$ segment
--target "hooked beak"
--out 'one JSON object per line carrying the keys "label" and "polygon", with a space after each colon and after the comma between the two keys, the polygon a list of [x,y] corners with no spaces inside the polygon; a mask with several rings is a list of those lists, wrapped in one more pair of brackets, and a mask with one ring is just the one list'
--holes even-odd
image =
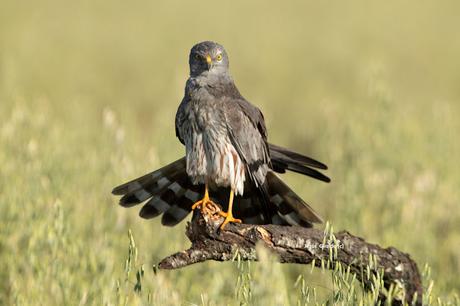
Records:
{"label": "hooked beak", "polygon": [[206,61],[208,69],[209,70],[212,66],[212,60],[210,55],[206,55]]}

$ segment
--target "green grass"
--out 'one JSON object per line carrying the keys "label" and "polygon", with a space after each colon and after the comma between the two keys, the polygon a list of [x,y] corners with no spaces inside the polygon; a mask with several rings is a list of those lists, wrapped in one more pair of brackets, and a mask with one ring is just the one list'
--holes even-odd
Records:
{"label": "green grass", "polygon": [[372,293],[366,294],[343,272],[327,272],[307,266],[279,265],[268,254],[264,263],[204,263],[177,271],[153,271],[152,266],[165,256],[188,247],[183,224],[171,229],[160,226],[159,220],[146,221],[137,217],[137,209],[121,209],[110,193],[113,186],[179,158],[185,151],[175,138],[174,115],[180,101],[188,71],[187,64],[188,51],[195,42],[208,39],[219,41],[228,49],[233,77],[244,96],[264,111],[271,141],[319,158],[330,166],[331,184],[323,184],[294,174],[283,176],[294,189],[337,229],[345,229],[381,246],[392,246],[411,254],[425,274],[426,303],[437,305],[443,303],[459,304],[460,272],[460,171],[458,165],[460,153],[460,72],[459,4],[454,1],[293,1],[289,3],[261,1],[210,1],[192,2],[166,1],[24,1],[0,0],[0,305],[234,305],[238,304],[277,305],[372,303]]}

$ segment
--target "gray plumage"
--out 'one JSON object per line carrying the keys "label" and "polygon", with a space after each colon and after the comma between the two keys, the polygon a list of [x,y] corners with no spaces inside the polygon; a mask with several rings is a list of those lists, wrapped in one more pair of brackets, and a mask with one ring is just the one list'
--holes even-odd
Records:
{"label": "gray plumage", "polygon": [[273,172],[283,173],[288,170],[307,175],[328,182],[329,178],[311,167],[327,169],[325,165],[310,158],[267,142],[267,133],[262,112],[243,98],[228,71],[229,63],[227,54],[222,46],[213,42],[203,42],[194,46],[189,54],[190,76],[186,83],[185,94],[176,114],[176,135],[185,146],[187,156],[163,168],[113,189],[114,194],[123,195],[120,204],[127,207],[149,200],[140,212],[141,216],[148,218],[163,214],[162,224],[175,225],[188,215],[192,204],[201,198],[204,184],[209,184],[211,197],[225,208],[228,198],[229,187],[235,191],[234,211],[236,217],[242,218],[244,223],[271,223],[309,226],[315,222],[321,222],[320,217]]}
{"label": "gray plumage", "polygon": [[[266,130],[261,112],[245,100],[238,91],[228,71],[228,57],[223,47],[213,42],[203,42],[193,47],[190,54],[191,75],[186,84],[185,95],[178,109],[176,116],[176,131],[178,138],[185,144],[187,163],[187,173],[194,184],[207,183],[221,187],[231,187],[237,196],[243,194],[246,175],[258,186],[263,186],[270,161],[266,140]],[[213,64],[208,65],[204,59],[210,55]],[[220,61],[215,59],[220,55]]]}

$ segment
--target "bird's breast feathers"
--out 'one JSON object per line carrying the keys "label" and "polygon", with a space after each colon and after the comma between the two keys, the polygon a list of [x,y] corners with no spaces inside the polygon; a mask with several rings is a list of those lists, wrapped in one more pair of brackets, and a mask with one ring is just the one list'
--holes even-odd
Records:
{"label": "bird's breast feathers", "polygon": [[245,167],[237,151],[232,144],[227,127],[225,114],[222,105],[222,101],[215,99],[206,88],[199,86],[193,83],[189,83],[188,86],[189,101],[184,110],[185,119],[181,127],[186,149],[186,155],[187,173],[194,184],[205,183],[207,182],[213,185],[226,187],[230,187],[235,190],[238,195],[243,193],[245,177]]}
{"label": "bird's breast feathers", "polygon": [[[186,150],[186,165],[187,173],[194,184],[200,184],[209,183],[216,186],[229,187],[236,191],[236,194],[243,194],[245,177],[245,167],[237,152],[224,129],[211,126],[199,131],[194,129],[199,125],[195,122],[191,122],[191,129],[195,130],[188,134],[190,136],[185,140]],[[196,120],[191,115],[191,121]]]}

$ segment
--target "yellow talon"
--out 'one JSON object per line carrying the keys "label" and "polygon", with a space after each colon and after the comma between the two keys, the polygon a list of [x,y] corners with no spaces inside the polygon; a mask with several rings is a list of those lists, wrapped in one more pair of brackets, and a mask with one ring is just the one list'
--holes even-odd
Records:
{"label": "yellow talon", "polygon": [[204,197],[200,200],[196,202],[192,205],[191,209],[194,210],[199,207],[201,208],[204,213],[205,211],[205,213],[210,211],[210,206],[216,206],[216,203],[215,203],[210,199],[207,185],[205,187],[205,192]]}
{"label": "yellow talon", "polygon": [[223,230],[227,224],[231,222],[234,223],[242,223],[242,221],[241,219],[237,219],[232,216],[233,215],[228,214],[227,215],[224,221],[220,227],[221,230]]}
{"label": "yellow talon", "polygon": [[234,194],[233,190],[230,191],[230,195],[228,208],[228,212],[224,212],[219,209],[216,209],[217,204],[216,204],[210,199],[208,190],[208,186],[206,184],[205,188],[205,192],[204,197],[200,200],[194,203],[191,208],[194,210],[199,207],[203,213],[213,214],[217,212],[221,216],[225,218],[224,222],[220,226],[220,230],[224,229],[227,224],[231,222],[234,223],[242,223],[242,220],[234,218],[232,212],[232,208],[233,204]]}
{"label": "yellow talon", "polygon": [[234,218],[232,213],[232,209],[233,203],[234,193],[232,189],[230,192],[230,197],[229,201],[228,212],[219,211],[219,214],[224,217],[226,218],[220,227],[221,230],[223,230],[227,224],[231,222],[234,223],[242,223],[242,220]]}

